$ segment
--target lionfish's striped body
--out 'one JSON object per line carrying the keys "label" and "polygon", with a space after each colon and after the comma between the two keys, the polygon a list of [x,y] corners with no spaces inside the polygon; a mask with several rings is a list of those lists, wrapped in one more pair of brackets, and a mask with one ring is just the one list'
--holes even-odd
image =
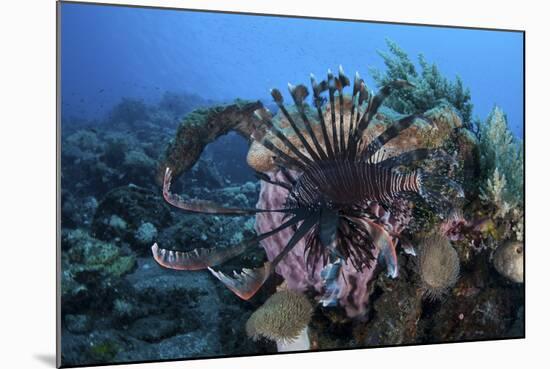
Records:
{"label": "lionfish's striped body", "polygon": [[336,161],[303,173],[296,185],[289,194],[289,199],[294,200],[298,206],[320,206],[320,203],[333,208],[352,206],[365,200],[376,201],[382,203],[389,203],[398,193],[407,192],[420,192],[419,174],[415,172],[409,173],[401,173],[384,167],[375,163],[361,162]]}
{"label": "lionfish's striped body", "polygon": [[[287,195],[284,207],[276,209],[248,209],[226,208],[204,201],[187,202],[170,193],[171,171],[167,167],[163,194],[168,203],[184,210],[202,213],[236,215],[278,212],[284,214],[281,221],[275,228],[232,248],[200,250],[185,253],[163,250],[155,244],[152,249],[155,259],[163,266],[174,269],[193,270],[207,268],[241,298],[247,299],[254,295],[277,266],[301,240],[305,240],[304,258],[309,266],[350,264],[358,270],[371,267],[376,254],[385,261],[390,275],[397,276],[397,263],[395,249],[403,226],[390,211],[401,198],[409,194],[415,194],[438,213],[451,206],[449,194],[461,196],[461,188],[449,179],[409,168],[412,163],[426,159],[441,152],[437,150],[418,149],[387,158],[382,149],[385,144],[418,119],[427,120],[420,116],[408,116],[390,125],[385,131],[369,142],[363,142],[364,133],[376,114],[385,97],[395,88],[410,87],[406,81],[394,81],[374,96],[368,92],[362,79],[356,74],[349,111],[344,114],[344,105],[349,102],[343,92],[349,81],[340,68],[338,77],[329,72],[327,80],[317,83],[312,76],[313,104],[317,112],[317,119],[312,120],[305,100],[309,94],[305,85],[288,86],[297,111],[291,114],[283,102],[282,94],[277,89],[272,89],[272,96],[295,135],[292,140],[273,121],[270,113],[264,108],[256,112],[259,121],[270,130],[260,143],[272,153],[285,180],[278,180],[264,173],[257,173],[260,179],[285,191]],[[261,268],[251,270],[247,269],[231,277],[210,268],[239,254],[259,242],[287,229],[294,229],[293,234],[279,254]],[[327,271],[327,291],[336,277]],[[331,118],[326,119],[325,114],[329,109]],[[328,91],[328,99],[323,96]]]}

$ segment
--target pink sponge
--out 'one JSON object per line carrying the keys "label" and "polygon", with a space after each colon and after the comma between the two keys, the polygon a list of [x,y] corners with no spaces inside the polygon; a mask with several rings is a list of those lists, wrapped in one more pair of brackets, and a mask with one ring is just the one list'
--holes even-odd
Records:
{"label": "pink sponge", "polygon": [[[276,272],[285,279],[290,290],[302,292],[311,287],[321,295],[323,291],[323,282],[320,273],[324,266],[320,260],[312,271],[307,269],[304,254],[305,241],[302,239],[282,261],[276,266]],[[348,317],[354,317],[360,316],[365,313],[369,295],[367,284],[372,278],[376,262],[373,262],[370,269],[366,268],[361,272],[357,272],[350,263],[343,265],[338,281],[340,289],[338,296],[338,303],[345,308]],[[270,184],[262,181],[261,190],[257,207],[267,209],[280,209],[284,207],[288,192],[282,187]],[[270,261],[274,259],[282,250],[293,235],[293,228],[288,228],[260,242],[265,250]],[[283,213],[259,213],[256,217],[255,227],[258,234],[270,231],[283,223]],[[269,175],[272,179],[282,182],[286,181],[284,176],[279,172]],[[374,256],[377,257],[378,251],[374,250]]]}

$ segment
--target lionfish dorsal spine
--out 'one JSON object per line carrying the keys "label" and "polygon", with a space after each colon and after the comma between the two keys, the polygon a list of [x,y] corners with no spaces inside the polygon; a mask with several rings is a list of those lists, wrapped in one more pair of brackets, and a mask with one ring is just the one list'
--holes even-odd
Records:
{"label": "lionfish dorsal spine", "polygon": [[314,96],[314,104],[317,110],[320,125],[328,159],[334,159],[334,154],[331,143],[329,137],[326,124],[322,110],[323,104],[323,99],[321,93],[327,89],[327,85],[326,81],[321,81],[321,83],[317,83],[313,74],[311,74],[310,77],[313,92]]}
{"label": "lionfish dorsal spine", "polygon": [[355,112],[357,108],[358,101],[359,91],[361,87],[361,81],[362,81],[358,72],[356,72],[355,75],[352,94],[351,101],[351,110],[349,119],[348,130],[348,158],[353,161],[354,155],[352,154],[353,146],[352,139],[353,141],[353,134],[355,122]]}
{"label": "lionfish dorsal spine", "polygon": [[275,101],[281,111],[291,126],[294,132],[309,155],[313,161],[319,161],[319,156],[315,151],[309,144],[303,135],[293,118],[284,105],[284,101],[282,95],[278,89],[272,89],[272,96],[275,91],[275,95],[279,98],[275,100]]}
{"label": "lionfish dorsal spine", "polygon": [[311,124],[306,114],[304,104],[305,98],[309,95],[307,88],[303,85],[294,86],[289,83],[288,85],[290,93],[292,97],[309,136],[315,147],[317,153],[322,160],[326,160],[327,156],[325,152],[321,146],[314,132]]}
{"label": "lionfish dorsal spine", "polygon": [[312,160],[303,154],[273,123],[270,116],[266,115],[269,113],[264,109],[260,109],[255,112],[257,118],[266,125],[275,136],[298,158],[296,159],[291,157],[278,148],[267,138],[263,138],[262,144],[268,149],[290,164],[305,169],[306,166],[313,164]]}
{"label": "lionfish dorsal spine", "polygon": [[339,143],[337,135],[336,121],[335,110],[335,98],[334,94],[335,90],[335,85],[334,76],[330,68],[327,73],[328,88],[329,92],[329,96],[331,115],[332,140],[335,156],[339,156]]}
{"label": "lionfish dorsal spine", "polygon": [[346,86],[349,86],[349,81],[348,77],[344,73],[343,68],[340,64],[339,69],[339,74],[337,80],[338,83],[336,84],[338,92],[339,98],[339,118],[340,116],[339,125],[340,149],[341,154],[344,155],[346,151],[346,143],[344,133],[344,98],[343,91]]}

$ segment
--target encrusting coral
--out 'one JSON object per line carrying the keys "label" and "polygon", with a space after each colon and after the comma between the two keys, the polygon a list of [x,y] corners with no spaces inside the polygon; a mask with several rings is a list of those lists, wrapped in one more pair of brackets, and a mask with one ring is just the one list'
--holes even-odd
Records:
{"label": "encrusting coral", "polygon": [[214,141],[219,137],[231,131],[236,131],[247,139],[256,132],[256,122],[253,113],[262,107],[262,103],[237,100],[232,104],[217,106],[205,109],[198,109],[186,115],[184,119],[179,126],[175,138],[169,144],[158,168],[157,181],[161,184],[167,167],[171,168],[174,178],[192,167],[199,158],[206,145]]}
{"label": "encrusting coral", "polygon": [[257,310],[253,313],[247,322],[246,327],[246,331],[248,336],[256,340],[263,337],[277,342],[278,351],[291,351],[306,350],[310,349],[307,328],[313,313],[313,307],[306,297],[300,293],[287,290],[282,290],[273,295]]}
{"label": "encrusting coral", "polygon": [[418,58],[421,69],[420,73],[405,51],[394,42],[388,39],[386,41],[390,53],[380,51],[379,55],[383,58],[387,71],[383,73],[376,69],[371,69],[371,74],[380,87],[392,80],[399,79],[407,80],[416,87],[411,90],[401,90],[389,96],[385,104],[400,113],[405,114],[424,112],[445,101],[452,105],[460,114],[462,119],[467,127],[471,128],[472,113],[473,107],[469,89],[464,88],[461,78],[457,76],[454,82],[450,81],[441,74],[435,64],[429,64],[421,53]]}

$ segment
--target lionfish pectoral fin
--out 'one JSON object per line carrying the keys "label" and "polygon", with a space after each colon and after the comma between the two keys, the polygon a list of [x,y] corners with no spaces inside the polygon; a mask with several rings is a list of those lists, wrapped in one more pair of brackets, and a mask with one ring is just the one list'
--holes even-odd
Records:
{"label": "lionfish pectoral fin", "polygon": [[338,278],[340,274],[342,265],[342,259],[338,258],[335,262],[327,264],[321,271],[320,275],[323,281],[324,292],[319,302],[323,307],[336,306],[338,305],[338,297],[340,293],[340,285],[338,281]]}
{"label": "lionfish pectoral fin", "polygon": [[251,269],[245,268],[239,273],[235,272],[233,277],[227,275],[220,271],[216,271],[209,267],[208,270],[229,289],[239,297],[244,300],[248,300],[255,295],[272,273],[273,269],[271,262],[266,262],[262,267]]}
{"label": "lionfish pectoral fin", "polygon": [[375,244],[379,251],[379,260],[387,267],[387,275],[392,278],[396,278],[399,273],[398,263],[396,249],[396,244],[393,237],[380,225],[368,219],[365,219],[364,223]]}
{"label": "lionfish pectoral fin", "polygon": [[226,261],[241,254],[251,247],[255,246],[258,242],[300,222],[308,215],[304,213],[297,213],[292,218],[287,220],[279,226],[271,230],[261,234],[253,238],[232,246],[223,248],[200,248],[185,252],[162,249],[155,243],[151,248],[154,259],[157,263],[166,268],[180,270],[199,270],[204,269],[221,264]]}
{"label": "lionfish pectoral fin", "polygon": [[243,245],[221,249],[216,248],[200,249],[195,249],[188,252],[184,252],[164,249],[160,248],[156,242],[151,248],[154,259],[158,264],[168,269],[183,270],[201,270],[220,264],[229,259],[243,252],[245,248]]}
{"label": "lionfish pectoral fin", "polygon": [[413,256],[417,256],[416,250],[415,249],[413,245],[409,243],[402,243],[402,247],[405,254]]}
{"label": "lionfish pectoral fin", "polygon": [[394,246],[388,244],[381,247],[379,257],[381,261],[385,264],[387,271],[387,276],[393,279],[398,277],[399,271],[396,251]]}

